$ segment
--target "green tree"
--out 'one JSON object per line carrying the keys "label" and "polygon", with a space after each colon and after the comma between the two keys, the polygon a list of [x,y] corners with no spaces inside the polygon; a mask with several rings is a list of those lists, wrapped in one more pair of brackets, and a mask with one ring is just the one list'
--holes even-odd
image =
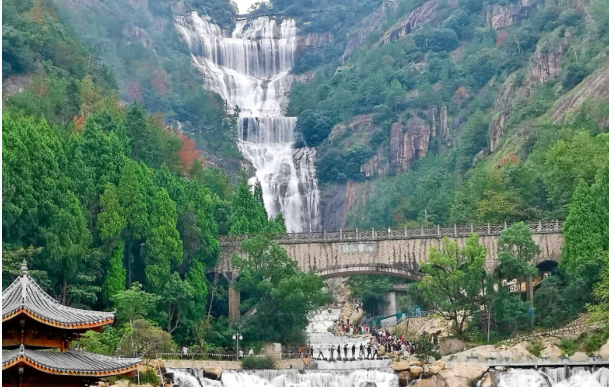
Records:
{"label": "green tree", "polygon": [[127,287],[131,286],[133,275],[132,265],[134,261],[134,254],[139,253],[140,245],[146,238],[150,231],[150,221],[148,197],[146,178],[146,171],[143,170],[144,167],[129,159],[122,168],[118,188],[118,196],[123,215],[127,222],[127,226],[125,229],[125,260],[127,264]]}
{"label": "green tree", "polygon": [[593,191],[586,182],[580,181],[574,192],[572,201],[568,206],[568,215],[563,227],[563,234],[565,241],[561,254],[561,260],[560,265],[571,280],[577,284],[576,288],[584,299],[588,299],[594,283],[596,283],[605,266],[605,260],[603,256],[603,225],[596,198]]}
{"label": "green tree", "polygon": [[160,300],[164,311],[160,314],[165,318],[162,325],[169,333],[173,333],[182,321],[184,317],[192,306],[194,297],[193,290],[190,284],[187,280],[182,280],[177,272],[173,272],[168,281],[163,287]]}
{"label": "green tree", "polygon": [[523,278],[527,280],[527,292],[530,300],[532,296],[532,283],[530,279],[538,274],[537,268],[532,264],[532,260],[540,251],[539,247],[533,240],[530,228],[522,222],[518,222],[503,230],[498,241],[498,247],[499,251],[498,258],[500,262],[500,269],[502,277],[508,280],[517,279],[520,292]]}
{"label": "green tree", "polygon": [[113,184],[108,183],[105,188],[104,193],[100,196],[100,200],[101,211],[97,218],[97,229],[99,230],[102,241],[111,243],[111,249],[114,243],[120,236],[127,223],[125,218],[122,213],[123,212],[119,202],[117,187]]}
{"label": "green tree", "polygon": [[182,242],[176,227],[177,217],[175,204],[171,199],[165,189],[160,189],[154,197],[150,222],[151,227],[150,234],[146,241],[145,268],[148,289],[155,293],[160,293],[165,285],[170,279],[171,265],[177,266],[181,261],[182,257]]}
{"label": "green tree", "polygon": [[252,313],[246,313],[244,331],[261,341],[276,340],[283,342],[301,342],[304,329],[308,322],[309,313],[321,306],[329,299],[323,291],[323,280],[313,272],[303,272],[298,269],[296,261],[292,260],[283,248],[273,243],[263,236],[259,235],[250,238],[242,242],[241,249],[247,258],[233,256],[233,265],[239,270],[239,278],[236,284],[236,288],[247,296],[242,302],[242,309]]}
{"label": "green tree", "polygon": [[126,270],[123,266],[124,242],[120,241],[115,246],[109,262],[109,267],[106,273],[102,290],[106,300],[111,300],[114,295],[125,289],[126,279]]}
{"label": "green tree", "polygon": [[154,310],[160,298],[160,296],[143,291],[140,283],[136,282],[129,289],[118,292],[111,297],[113,305],[116,310],[116,317],[118,321],[123,323],[126,322],[132,323],[136,320],[145,318]]}
{"label": "green tree", "polygon": [[237,191],[233,198],[232,207],[232,212],[230,216],[231,227],[229,233],[235,235],[254,234],[262,231],[266,225],[268,221],[264,207],[252,194],[247,184],[241,183],[237,189]]}
{"label": "green tree", "polygon": [[480,297],[485,289],[485,281],[486,275],[483,268],[485,260],[486,249],[479,242],[477,234],[472,234],[466,241],[464,249],[460,249],[456,243],[445,238],[441,250],[435,247],[432,248],[428,261],[421,265],[421,270],[424,274],[424,278],[418,285],[432,310],[453,323],[452,327],[457,335],[463,335],[466,321],[478,311],[482,303]]}
{"label": "green tree", "polygon": [[542,177],[547,188],[550,199],[559,205],[563,205],[570,202],[575,190],[582,178],[586,183],[592,184],[597,173],[605,164],[606,156],[609,151],[609,135],[604,134],[594,137],[585,131],[572,132],[566,131],[561,139],[556,142],[545,154]]}

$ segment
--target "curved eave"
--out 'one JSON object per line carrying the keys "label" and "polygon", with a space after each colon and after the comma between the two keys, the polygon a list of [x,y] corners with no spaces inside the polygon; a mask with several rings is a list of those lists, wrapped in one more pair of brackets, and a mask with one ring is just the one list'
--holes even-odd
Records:
{"label": "curved eave", "polygon": [[130,366],[118,369],[103,371],[73,371],[56,369],[43,366],[22,355],[21,355],[3,365],[2,368],[3,371],[19,364],[19,363],[23,363],[35,369],[45,373],[56,375],[78,376],[89,377],[102,377],[120,375],[135,371],[141,362],[139,362]]}
{"label": "curved eave", "polygon": [[86,323],[70,323],[72,324],[58,322],[50,320],[44,317],[31,312],[26,308],[23,307],[7,314],[2,317],[2,321],[3,323],[16,317],[22,314],[24,314],[33,319],[44,324],[58,328],[63,329],[91,329],[101,327],[113,323],[115,317],[109,317],[104,320]]}

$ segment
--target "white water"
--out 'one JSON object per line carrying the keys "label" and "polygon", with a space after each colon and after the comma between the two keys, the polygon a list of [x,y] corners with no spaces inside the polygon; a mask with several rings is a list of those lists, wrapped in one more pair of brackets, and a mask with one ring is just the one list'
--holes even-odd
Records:
{"label": "white water", "polygon": [[609,368],[601,368],[597,370],[593,370],[582,367],[560,367],[558,368],[549,368],[541,370],[525,369],[511,369],[504,373],[498,373],[498,387],[599,387],[609,387]]}
{"label": "white water", "polygon": [[398,378],[393,372],[385,372],[374,370],[360,370],[348,373],[337,371],[306,371],[302,373],[295,370],[271,370],[249,371],[223,371],[221,382],[192,376],[184,370],[168,369],[168,372],[174,372],[174,381],[182,387],[199,387],[203,386],[224,387],[260,387],[264,386],[281,387],[398,387]]}
{"label": "white water", "polygon": [[238,146],[243,155],[257,169],[255,178],[261,182],[266,211],[272,218],[282,212],[289,232],[317,231],[318,225],[319,194],[314,169],[315,150],[307,148],[294,149],[296,117],[285,117],[284,112],[287,102],[287,94],[293,81],[290,71],[297,46],[297,29],[295,20],[289,18],[279,22],[267,17],[261,17],[251,20],[237,20],[234,31],[230,34],[194,11],[187,16],[176,17],[176,27],[190,47],[193,63],[203,75],[207,87],[221,95],[232,108],[238,106],[241,110],[238,122]]}

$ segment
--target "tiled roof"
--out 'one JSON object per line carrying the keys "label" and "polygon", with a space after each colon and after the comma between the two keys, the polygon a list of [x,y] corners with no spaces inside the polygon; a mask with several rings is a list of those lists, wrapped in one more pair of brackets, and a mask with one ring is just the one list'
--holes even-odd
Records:
{"label": "tiled roof", "polygon": [[21,347],[10,351],[3,351],[2,356],[2,370],[6,369],[23,362],[43,372],[54,374],[81,376],[89,376],[93,375],[102,376],[107,376],[123,374],[134,370],[141,362],[141,358],[121,358],[105,356],[77,350],[69,350],[66,352],[57,352],[27,349],[22,344]]}
{"label": "tiled roof", "polygon": [[29,276],[25,262],[22,267],[20,276],[7,288],[2,293],[2,322],[6,321],[22,313],[24,313],[39,321],[62,328],[75,329],[86,329],[105,325],[113,322],[114,318],[114,312],[101,312],[77,309],[63,305],[50,296]]}

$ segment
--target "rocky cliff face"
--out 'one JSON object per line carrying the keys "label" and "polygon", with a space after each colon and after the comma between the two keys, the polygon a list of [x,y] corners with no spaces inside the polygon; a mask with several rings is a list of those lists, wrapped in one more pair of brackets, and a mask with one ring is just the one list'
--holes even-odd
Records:
{"label": "rocky cliff face", "polygon": [[539,49],[535,52],[531,60],[528,74],[523,84],[525,87],[530,88],[539,84],[546,82],[548,79],[560,76],[561,72],[561,63],[563,56],[563,44],[560,43],[549,50],[550,51]]}
{"label": "rocky cliff face", "polygon": [[378,43],[380,46],[391,41],[397,40],[413,31],[425,23],[435,24],[437,21],[437,10],[438,0],[430,0],[407,15],[403,17],[390,28],[385,33]]}
{"label": "rocky cliff face", "polygon": [[580,109],[585,101],[600,98],[605,99],[609,99],[609,64],[600,68],[590,75],[580,84],[557,102],[551,110],[548,116],[550,120],[555,123],[566,121],[574,113]]}
{"label": "rocky cliff face", "polygon": [[427,152],[429,142],[431,135],[431,126],[425,121],[416,115],[406,123],[406,130],[405,134],[401,123],[396,123],[392,124],[391,129],[390,145],[391,151],[391,166],[396,169],[401,170],[405,170],[409,169],[413,162],[425,156]]}
{"label": "rocky cliff face", "polygon": [[333,35],[330,33],[309,33],[305,35],[298,35],[298,48],[301,50],[307,48],[318,48],[329,42],[333,40]]}
{"label": "rocky cliff face", "polygon": [[379,8],[363,19],[361,25],[353,29],[347,34],[348,40],[343,56],[343,63],[347,61],[351,55],[356,49],[364,44],[369,34],[374,30],[380,27],[387,17],[388,13],[397,8],[398,2],[394,1],[384,0],[382,4]]}
{"label": "rocky cliff face", "polygon": [[496,4],[485,7],[484,11],[488,26],[496,30],[499,30],[508,27],[512,25],[527,15],[530,10],[535,7],[539,1],[537,0],[521,0],[514,3],[506,2],[504,5]]}
{"label": "rocky cliff face", "polygon": [[344,184],[334,184],[322,188],[320,197],[322,226],[323,230],[333,231],[343,229],[345,229],[347,215],[354,205],[359,195],[365,195],[369,188],[369,183],[348,182]]}
{"label": "rocky cliff face", "polygon": [[512,109],[512,104],[516,94],[516,86],[517,74],[513,72],[505,81],[499,93],[494,105],[492,112],[492,119],[490,129],[490,151],[494,153],[498,141],[504,133],[505,125]]}

